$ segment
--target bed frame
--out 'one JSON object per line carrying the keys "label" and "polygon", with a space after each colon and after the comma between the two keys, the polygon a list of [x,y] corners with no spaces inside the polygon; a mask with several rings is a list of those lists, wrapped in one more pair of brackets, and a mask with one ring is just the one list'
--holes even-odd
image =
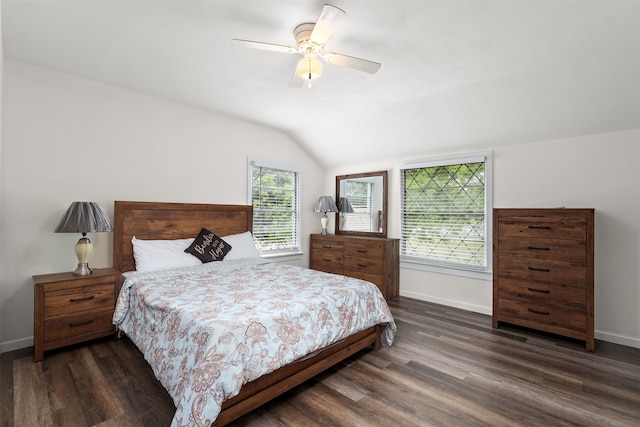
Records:
{"label": "bed frame", "polygon": [[[206,228],[221,236],[252,231],[253,215],[252,206],[173,203],[139,202],[115,201],[114,212],[114,268],[122,272],[135,270],[135,265],[131,240],[133,236],[142,239],[175,239],[195,237],[202,228]],[[244,385],[239,394],[223,403],[222,410],[212,426],[222,426],[236,419],[365,348],[371,346],[376,350],[380,349],[383,326],[377,325],[354,335]]]}

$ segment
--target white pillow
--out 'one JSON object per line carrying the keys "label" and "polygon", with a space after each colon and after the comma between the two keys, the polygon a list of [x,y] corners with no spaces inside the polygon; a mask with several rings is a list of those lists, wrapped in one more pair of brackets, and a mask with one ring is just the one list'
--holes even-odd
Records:
{"label": "white pillow", "polygon": [[132,239],[134,259],[135,259],[136,271],[152,271],[182,267],[193,266],[202,264],[200,260],[192,255],[183,251],[195,240],[192,238],[187,239],[165,240],[142,240],[138,239],[134,236]]}
{"label": "white pillow", "polygon": [[225,236],[220,237],[232,247],[223,260],[249,258],[260,258],[260,253],[256,247],[251,232],[248,231],[243,233]]}

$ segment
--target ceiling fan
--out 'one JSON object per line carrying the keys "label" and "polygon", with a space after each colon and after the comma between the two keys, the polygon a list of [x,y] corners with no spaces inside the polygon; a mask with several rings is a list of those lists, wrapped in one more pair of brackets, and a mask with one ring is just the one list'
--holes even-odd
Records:
{"label": "ceiling fan", "polygon": [[301,87],[306,81],[311,88],[311,80],[319,77],[322,71],[322,64],[318,58],[322,59],[328,63],[351,68],[373,74],[377,72],[381,65],[380,63],[333,52],[325,53],[323,48],[336,29],[347,12],[326,3],[316,23],[304,23],[297,26],[294,30],[296,46],[291,46],[238,39],[232,39],[232,43],[238,46],[256,49],[292,54],[299,54],[304,56],[298,63],[293,76],[289,84],[290,87]]}

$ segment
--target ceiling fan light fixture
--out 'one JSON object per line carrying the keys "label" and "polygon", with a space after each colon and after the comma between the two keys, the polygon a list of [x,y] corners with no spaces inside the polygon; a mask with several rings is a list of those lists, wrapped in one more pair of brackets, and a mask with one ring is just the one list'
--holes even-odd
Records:
{"label": "ceiling fan light fixture", "polygon": [[301,87],[303,82],[308,82],[308,86],[311,87],[311,81],[319,77],[322,72],[322,64],[318,58],[327,63],[347,67],[372,74],[377,72],[382,64],[375,62],[334,52],[330,53],[324,52],[325,45],[335,31],[346,14],[343,10],[329,4],[325,4],[319,17],[315,23],[303,23],[294,28],[296,46],[291,46],[240,39],[232,39],[232,43],[239,46],[262,50],[301,55],[305,57],[298,62],[294,73],[288,86],[296,88]]}
{"label": "ceiling fan light fixture", "polygon": [[322,64],[317,58],[306,57],[298,61],[296,69],[296,75],[305,80],[312,80],[317,78],[321,76],[322,72]]}

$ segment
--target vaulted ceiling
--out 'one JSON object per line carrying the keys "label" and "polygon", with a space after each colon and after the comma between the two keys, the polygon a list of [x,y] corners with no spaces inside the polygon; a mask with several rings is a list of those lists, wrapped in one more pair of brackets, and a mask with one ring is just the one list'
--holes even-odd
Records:
{"label": "vaulted ceiling", "polygon": [[325,2],[295,1],[86,0],[60,1],[2,0],[1,5],[5,60],[16,60],[268,126],[285,132],[328,168],[390,158],[400,160],[435,152],[450,152],[592,134],[640,127],[640,1],[411,1],[407,0],[367,1],[336,0],[331,3],[347,13],[325,49],[383,63],[376,75],[328,64],[311,88],[291,89],[288,85],[299,56],[241,48],[231,44],[232,37],[294,46],[293,29],[300,23],[315,22]]}

